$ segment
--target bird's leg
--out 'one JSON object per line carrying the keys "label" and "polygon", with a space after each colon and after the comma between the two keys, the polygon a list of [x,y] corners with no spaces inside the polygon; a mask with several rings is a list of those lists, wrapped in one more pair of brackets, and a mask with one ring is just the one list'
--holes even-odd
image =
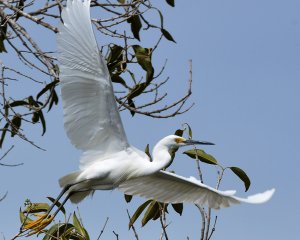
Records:
{"label": "bird's leg", "polygon": [[[74,184],[69,184],[65,186],[62,190],[58,196],[52,204],[47,211],[45,215],[47,216],[55,206],[56,204],[57,206],[57,204],[61,198]],[[59,209],[61,209],[61,207],[65,204],[61,204],[61,206],[59,206]],[[64,203],[66,202],[65,200]]]}
{"label": "bird's leg", "polygon": [[68,194],[61,204],[51,217],[54,219],[55,217],[61,209],[71,196],[71,195],[75,193],[76,192],[72,192],[68,193]]}

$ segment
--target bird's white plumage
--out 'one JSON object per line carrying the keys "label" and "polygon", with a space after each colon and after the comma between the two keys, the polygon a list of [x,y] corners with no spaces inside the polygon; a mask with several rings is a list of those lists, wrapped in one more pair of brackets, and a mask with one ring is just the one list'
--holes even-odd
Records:
{"label": "bird's white plumage", "polygon": [[60,25],[57,40],[59,53],[58,58],[60,65],[60,75],[64,114],[64,123],[66,132],[72,143],[83,152],[80,162],[80,170],[60,178],[60,184],[68,193],[72,202],[78,202],[94,191],[100,189],[111,189],[118,188],[128,194],[138,195],[163,202],[177,203],[182,202],[190,202],[208,206],[216,209],[243,202],[252,203],[262,203],[270,199],[274,192],[274,189],[243,199],[234,196],[235,191],[219,191],[201,183],[193,178],[186,178],[160,170],[166,167],[171,162],[170,149],[192,144],[192,140],[186,140],[173,135],[168,136],[159,141],[154,147],[151,162],[146,154],[129,145],[125,133],[118,110],[109,73],[106,64],[99,52],[90,21],[90,0],[67,0],[67,7],[63,9],[62,16],[64,23]]}
{"label": "bird's white plumage", "polygon": [[[86,156],[89,151],[98,153],[98,156],[105,156],[115,152],[124,150],[128,145],[124,129],[120,118],[115,99],[112,85],[107,67],[98,49],[96,41],[93,32],[90,17],[90,1],[79,1],[67,1],[67,7],[63,9],[62,16],[64,23],[60,25],[57,38],[58,50],[58,59],[60,63],[60,78],[61,84],[64,114],[64,123],[66,132],[72,143],[79,149],[83,150]],[[81,168],[83,169],[89,166],[93,162],[89,159],[85,158],[81,162]]]}
{"label": "bird's white plumage", "polygon": [[198,204],[202,206],[206,205],[212,208],[217,209],[227,207],[244,202],[253,204],[266,202],[270,199],[274,192],[274,189],[261,193],[250,196],[247,198],[239,198],[234,196],[235,191],[219,191],[204,184],[192,177],[187,178],[165,171],[160,171],[151,175],[131,179],[120,184],[119,189],[127,194],[136,195],[150,199],[154,199],[161,202],[170,203],[175,203],[188,202]]}

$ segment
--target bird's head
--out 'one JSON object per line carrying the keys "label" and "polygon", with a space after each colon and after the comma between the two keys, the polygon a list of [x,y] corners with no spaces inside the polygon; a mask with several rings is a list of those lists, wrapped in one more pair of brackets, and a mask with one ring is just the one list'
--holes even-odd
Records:
{"label": "bird's head", "polygon": [[164,145],[170,149],[176,149],[183,146],[194,145],[213,145],[215,144],[210,142],[204,141],[200,141],[188,139],[186,139],[182,137],[175,135],[170,135],[164,138],[160,141],[160,144]]}

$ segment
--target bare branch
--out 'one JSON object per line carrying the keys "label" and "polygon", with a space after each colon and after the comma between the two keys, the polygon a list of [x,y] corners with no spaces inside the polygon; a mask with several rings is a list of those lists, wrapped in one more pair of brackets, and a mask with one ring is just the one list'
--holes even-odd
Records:
{"label": "bare branch", "polygon": [[[139,239],[138,235],[134,226],[134,224],[129,225],[131,226],[131,230],[132,229],[136,240],[140,240]],[[129,220],[130,222],[131,218],[131,217],[129,213],[128,209],[126,209]]]}
{"label": "bare branch", "polygon": [[14,11],[18,14],[19,14],[36,23],[42,25],[42,26],[47,28],[51,30],[56,33],[58,32],[57,28],[53,27],[49,24],[42,21],[40,17],[40,19],[36,18],[31,15],[24,12],[20,9],[15,7],[4,0],[0,0],[0,4],[1,3],[8,8]]}
{"label": "bare branch", "polygon": [[1,198],[0,196],[0,202],[4,200],[6,197],[8,193],[7,191]]}
{"label": "bare branch", "polygon": [[105,222],[98,237],[97,240],[99,240],[104,232],[105,229],[108,222],[109,218],[107,217]]}

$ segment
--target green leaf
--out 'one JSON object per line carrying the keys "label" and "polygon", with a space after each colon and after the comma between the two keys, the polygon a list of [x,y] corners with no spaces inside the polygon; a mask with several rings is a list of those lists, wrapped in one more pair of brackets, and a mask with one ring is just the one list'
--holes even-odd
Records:
{"label": "green leaf", "polygon": [[175,203],[177,204],[172,204],[173,209],[180,215],[182,215],[183,209],[183,203]]}
{"label": "green leaf", "polygon": [[[127,99],[128,103],[128,104],[130,107],[135,109],[135,105],[132,99],[130,98]],[[135,116],[135,111],[131,110],[130,111],[130,112],[133,118],[134,114]]]}
{"label": "green leaf", "polygon": [[125,0],[119,0],[117,1],[121,4],[124,4],[125,2]]}
{"label": "green leaf", "polygon": [[139,217],[144,210],[152,201],[153,200],[147,200],[147,201],[143,203],[143,204],[139,206],[131,218],[129,222],[129,230],[135,222]]}
{"label": "green leaf", "polygon": [[2,20],[1,18],[0,33],[0,52],[7,52],[4,44],[4,40],[6,39],[7,25],[6,19]]}
{"label": "green leaf", "polygon": [[175,43],[176,43],[176,42],[170,33],[165,29],[161,28],[161,31],[163,35],[166,39]]}
{"label": "green leaf", "polygon": [[136,84],[135,86],[128,95],[127,99],[128,97],[128,99],[132,99],[138,96],[143,93],[146,88],[149,84],[148,84],[144,82],[145,83]]}
{"label": "green leaf", "polygon": [[[60,207],[60,211],[65,215],[66,215],[66,211],[63,205],[62,206],[60,202],[56,202],[55,204],[59,209]],[[53,203],[55,202],[55,199],[51,197],[48,196],[47,198]]]}
{"label": "green leaf", "polygon": [[43,129],[42,136],[45,134],[46,130],[46,124],[44,116],[42,110],[38,110],[40,111],[37,111],[38,116],[39,114],[39,118],[41,121],[42,127]]}
{"label": "green leaf", "polygon": [[183,153],[194,159],[198,159],[197,158],[202,162],[209,164],[216,165],[218,164],[217,160],[211,155],[206,153],[206,152],[200,149],[193,149],[186,151]]}
{"label": "green leaf", "polygon": [[174,7],[175,5],[175,0],[166,0],[166,1],[170,6]]}
{"label": "green leaf", "polygon": [[21,224],[26,224],[32,221],[34,221],[26,215],[25,215],[21,209],[20,207],[19,212],[19,216]]}
{"label": "green leaf", "polygon": [[23,100],[16,100],[16,101],[9,103],[6,104],[6,107],[11,107],[14,108],[12,107],[25,106],[29,104],[29,103]]}
{"label": "green leaf", "polygon": [[184,131],[181,129],[177,129],[174,134],[175,135],[182,137]]}
{"label": "green leaf", "polygon": [[53,88],[51,95],[50,100],[48,111],[48,112],[50,111],[53,105],[53,104],[57,105],[59,100],[58,101],[58,97],[56,92]]}
{"label": "green leaf", "polygon": [[188,130],[189,138],[192,139],[193,139],[192,130],[189,124],[187,123],[183,124],[186,125]]}
{"label": "green leaf", "polygon": [[115,61],[119,59],[120,59],[120,58],[122,55],[123,47],[122,47],[118,45],[112,45],[114,46],[110,47],[110,53],[108,57],[107,62],[110,63]]}
{"label": "green leaf", "polygon": [[149,144],[147,144],[145,150],[144,151],[148,156],[150,159],[150,161],[152,161],[152,157],[149,150]]}
{"label": "green leaf", "polygon": [[27,99],[30,106],[39,107],[39,104],[34,100],[33,96],[29,96]]}
{"label": "green leaf", "polygon": [[41,240],[55,240],[59,239],[57,238],[58,236],[60,240],[63,237],[67,237],[68,240],[70,238],[68,238],[70,234],[75,228],[72,224],[68,223],[62,223],[64,224],[58,223],[53,225],[52,225],[50,229],[45,232],[45,235],[43,239]]}
{"label": "green leaf", "polygon": [[245,192],[248,191],[249,188],[251,184],[251,182],[249,178],[245,172],[241,169],[237,167],[230,167],[230,168],[234,174],[235,173],[244,183],[245,187]]}
{"label": "green leaf", "polygon": [[11,137],[14,137],[18,132],[21,126],[21,124],[22,120],[21,115],[17,114],[12,118],[11,123],[12,123],[11,128]]}
{"label": "green leaf", "polygon": [[131,195],[124,194],[125,201],[128,203],[131,201],[133,196]]}
{"label": "green leaf", "polygon": [[107,66],[111,75],[116,72],[121,73],[119,72],[123,72],[126,68],[126,63],[124,63],[123,58],[123,47],[122,47],[118,45],[112,45],[114,46],[110,47],[110,51],[109,55],[107,59]]}
{"label": "green leaf", "polygon": [[55,80],[52,82],[48,84],[37,94],[36,99],[38,100],[42,95],[48,91],[50,91],[51,92],[59,82],[59,80],[55,79],[57,80]]}
{"label": "green leaf", "polygon": [[39,120],[39,114],[36,112],[34,112],[32,116],[32,121],[33,123],[37,123]]}
{"label": "green leaf", "polygon": [[116,74],[112,74],[114,75],[111,75],[111,78],[112,82],[118,83],[123,85],[123,86],[127,87],[126,83],[123,78]]}
{"label": "green leaf", "polygon": [[6,135],[7,129],[8,131],[9,123],[6,123],[3,129],[2,128],[2,132],[0,142],[0,147],[1,149],[4,141],[4,139]]}
{"label": "green leaf", "polygon": [[24,211],[22,212],[27,213],[35,213],[46,212],[49,208],[49,204],[45,203],[33,203],[29,205],[28,205]]}
{"label": "green leaf", "polygon": [[88,234],[87,232],[78,219],[75,212],[74,211],[73,218],[73,224],[75,228],[78,232],[79,234],[83,236],[85,240],[89,240],[90,239]]}
{"label": "green leaf", "polygon": [[135,56],[139,65],[146,71],[146,83],[149,84],[153,80],[154,72],[154,68],[153,68],[151,60],[152,56],[152,49],[150,48],[144,48],[138,45],[134,45],[132,46],[135,53]]}
{"label": "green leaf", "polygon": [[159,203],[157,201],[153,200],[152,200],[151,204],[148,207],[146,211],[142,220],[142,226],[145,226],[149,220],[150,220],[156,217],[157,213],[159,213],[160,209],[159,207]]}
{"label": "green leaf", "polygon": [[139,15],[135,15],[131,17],[126,21],[131,24],[131,30],[133,34],[134,37],[140,41],[140,38],[139,33],[142,27],[142,25]]}

